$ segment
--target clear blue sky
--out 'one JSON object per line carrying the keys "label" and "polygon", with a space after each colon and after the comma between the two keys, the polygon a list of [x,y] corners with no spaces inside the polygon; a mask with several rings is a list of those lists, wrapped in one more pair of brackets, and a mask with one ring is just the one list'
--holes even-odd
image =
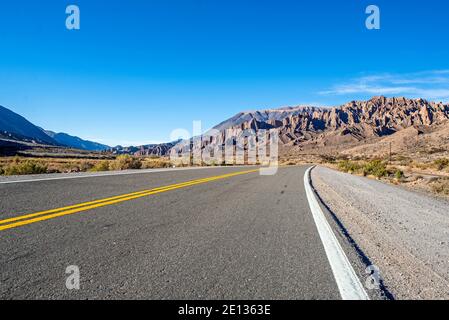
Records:
{"label": "clear blue sky", "polygon": [[[402,0],[334,0],[330,1],[242,0],[72,0],[20,1],[1,1],[0,8],[0,103],[46,129],[61,131],[110,144],[136,144],[168,140],[173,129],[180,128],[191,129],[193,120],[201,120],[205,130],[240,111],[303,104],[337,105],[353,99],[365,99],[377,94],[415,96],[436,100],[449,101],[449,2],[445,0],[408,1]],[[81,31],[68,31],[65,27],[65,7],[76,3],[81,9]],[[381,30],[368,31],[365,27],[365,8],[371,3],[381,8]]]}

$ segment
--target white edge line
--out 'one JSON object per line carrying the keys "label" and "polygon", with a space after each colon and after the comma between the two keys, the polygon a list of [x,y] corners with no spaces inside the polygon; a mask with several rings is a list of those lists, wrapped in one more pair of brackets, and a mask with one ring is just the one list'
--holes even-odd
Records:
{"label": "white edge line", "polygon": [[58,177],[38,178],[18,180],[4,181],[0,181],[0,185],[3,184],[26,183],[32,182],[57,180],[74,179],[99,177],[103,177],[125,175],[144,174],[149,173],[170,172],[177,171],[194,170],[209,169],[230,168],[234,168],[247,167],[245,166],[215,166],[211,167],[194,167],[174,168],[152,169],[146,169],[131,171],[126,171],[110,173],[90,174],[67,176]]}
{"label": "white edge line", "polygon": [[341,296],[343,300],[369,300],[369,297],[356,274],[341,246],[326,218],[320,206],[310,183],[310,173],[313,167],[309,167],[304,176],[304,183],[307,197],[311,211],[329,262]]}

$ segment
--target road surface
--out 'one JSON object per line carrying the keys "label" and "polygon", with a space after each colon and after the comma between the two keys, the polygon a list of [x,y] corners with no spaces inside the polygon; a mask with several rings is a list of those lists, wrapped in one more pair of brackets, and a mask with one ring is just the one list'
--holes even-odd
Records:
{"label": "road surface", "polygon": [[[212,168],[208,169],[149,172],[126,175],[114,175],[83,178],[34,181],[0,184],[0,299],[276,299],[341,299],[340,293],[310,210],[304,187],[305,167],[281,168],[275,176],[261,176],[251,168]],[[80,273],[80,290],[67,290],[66,283],[68,266],[78,266]]]}

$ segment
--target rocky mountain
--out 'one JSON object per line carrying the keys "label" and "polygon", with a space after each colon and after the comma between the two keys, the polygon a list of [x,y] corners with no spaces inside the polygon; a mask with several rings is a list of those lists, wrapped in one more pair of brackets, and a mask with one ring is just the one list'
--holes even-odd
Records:
{"label": "rocky mountain", "polygon": [[[344,150],[368,143],[374,145],[385,137],[394,136],[401,136],[402,142],[405,136],[429,132],[434,129],[444,133],[445,127],[449,127],[449,105],[427,101],[422,99],[390,98],[379,96],[366,101],[352,101],[337,107],[321,107],[302,106],[250,112],[242,112],[214,127],[214,129],[220,131],[219,139],[204,138],[200,141],[197,137],[193,142],[196,146],[201,144],[203,148],[218,141],[233,140],[246,130],[256,130],[265,129],[276,130],[279,134],[281,157],[288,155],[309,154],[340,153]],[[176,146],[176,151],[184,149],[188,142],[184,141]],[[413,141],[411,136],[408,140]]]}
{"label": "rocky mountain", "polygon": [[273,123],[276,121],[281,121],[287,117],[299,115],[307,111],[312,112],[319,108],[307,106],[297,106],[295,107],[285,107],[277,109],[273,109],[258,111],[254,111],[242,112],[237,114],[231,118],[221,123],[213,128],[220,131],[227,129],[246,123],[253,121],[260,123]]}
{"label": "rocky mountain", "polygon": [[0,137],[11,140],[16,140],[29,142],[34,143],[53,145],[58,145],[58,143],[52,138],[46,134],[38,127],[33,124],[23,117],[4,107],[0,105]]}
{"label": "rocky mountain", "polygon": [[48,130],[44,130],[45,133],[61,145],[76,149],[91,151],[104,151],[110,149],[110,146],[87,140],[84,140],[78,137],[74,136],[64,133],[57,133]]}
{"label": "rocky mountain", "polygon": [[295,107],[276,110],[259,111],[252,113],[241,113],[215,127],[221,131],[232,130],[242,131],[248,129],[274,129],[279,132],[282,145],[300,145],[312,140],[316,143],[358,141],[373,137],[381,137],[393,134],[410,127],[422,125],[429,126],[449,120],[449,105],[427,101],[422,99],[388,98],[382,96],[373,98],[367,101],[352,101],[342,106],[330,108],[304,107]]}
{"label": "rocky mountain", "polygon": [[114,154],[128,154],[138,156],[168,156],[170,151],[178,142],[179,144],[180,140],[172,142],[159,144],[151,144],[139,146],[134,146],[126,147],[118,146],[111,148],[108,150]]}

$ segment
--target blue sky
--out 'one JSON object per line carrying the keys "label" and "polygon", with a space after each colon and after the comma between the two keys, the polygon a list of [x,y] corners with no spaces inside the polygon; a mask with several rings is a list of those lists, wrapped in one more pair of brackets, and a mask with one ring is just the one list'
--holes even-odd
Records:
{"label": "blue sky", "polygon": [[[34,123],[50,130],[65,132],[112,145],[124,145],[168,141],[173,129],[182,128],[192,131],[192,120],[202,120],[204,130],[241,111],[303,104],[336,105],[355,99],[367,99],[375,95],[422,97],[434,100],[449,101],[449,2],[445,0],[410,1],[400,0],[301,1],[271,0],[125,0],[18,1],[0,3],[0,104],[26,117]],[[71,32],[65,28],[65,7],[70,4],[79,5],[81,12],[81,30]],[[381,30],[366,30],[365,25],[365,8],[371,4],[379,5],[381,12]]]}

